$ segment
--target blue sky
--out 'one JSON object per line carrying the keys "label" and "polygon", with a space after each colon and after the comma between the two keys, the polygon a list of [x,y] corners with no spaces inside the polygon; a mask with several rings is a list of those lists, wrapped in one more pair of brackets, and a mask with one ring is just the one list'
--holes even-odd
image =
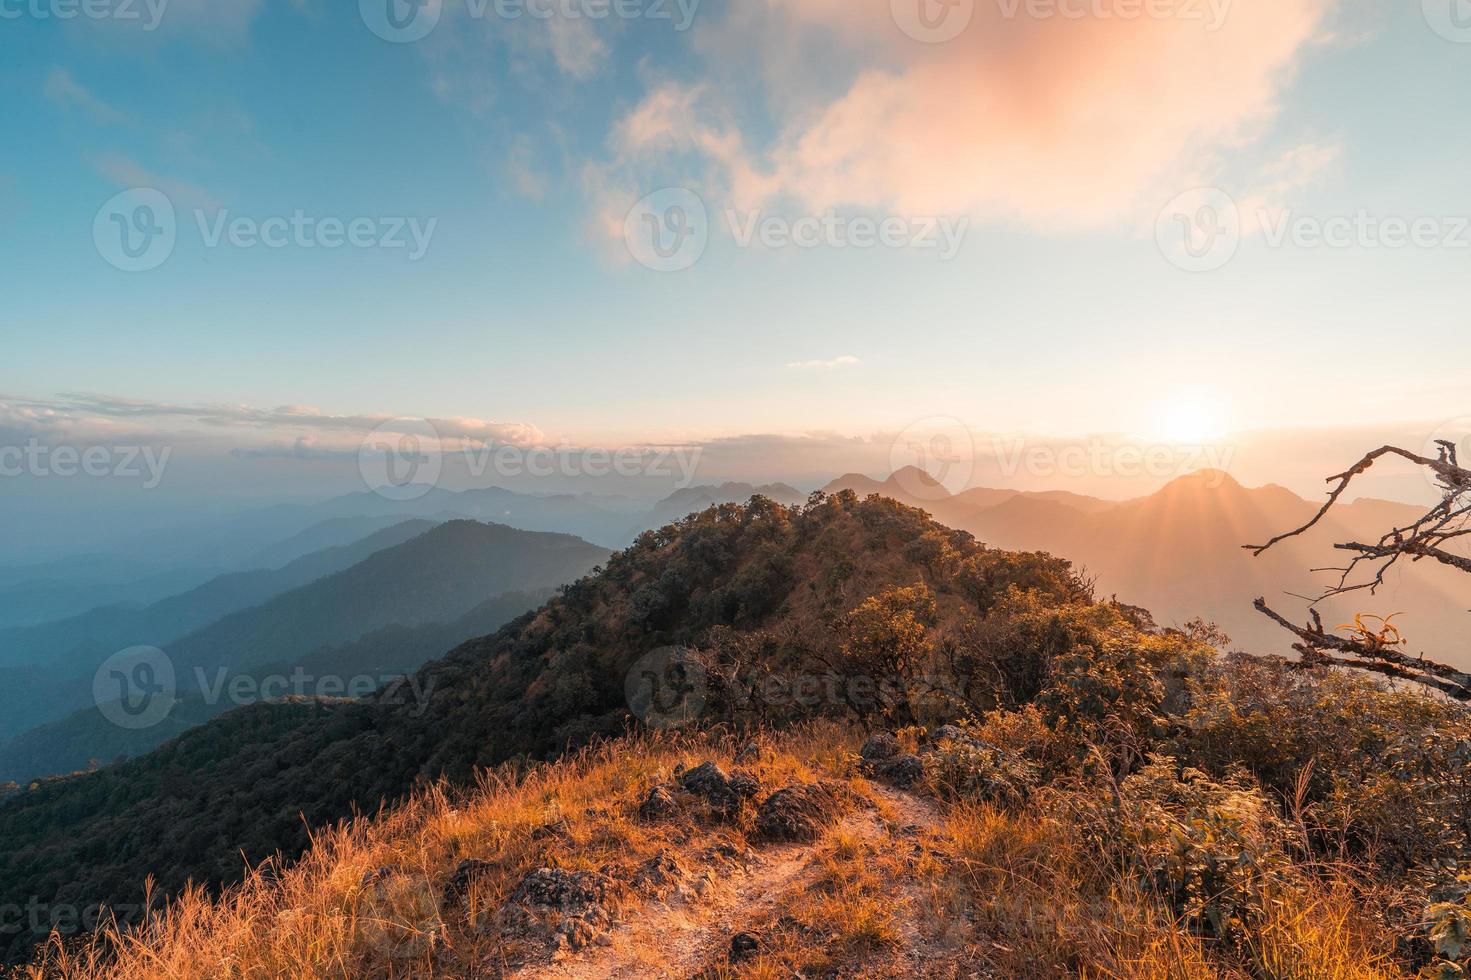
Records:
{"label": "blue sky", "polygon": [[[1466,415],[1471,238],[1425,248],[1271,246],[1251,215],[1285,209],[1319,223],[1359,212],[1441,222],[1446,240],[1471,206],[1464,168],[1471,133],[1457,114],[1471,47],[1434,30],[1436,0],[1379,6],[1345,0],[1234,0],[1216,31],[1187,22],[1185,0],[1169,23],[1121,21],[1104,0],[1083,21],[999,16],[1004,0],[979,0],[967,32],[943,45],[918,42],[898,29],[900,7],[866,0],[704,0],[687,32],[662,19],[471,18],[461,0],[447,0],[432,34],[417,43],[391,44],[369,31],[356,5],[309,0],[172,0],[154,32],[133,21],[37,18],[63,0],[3,0],[0,76],[8,96],[0,143],[1,428],[76,440],[123,432],[202,445],[354,445],[363,419],[404,415],[527,427],[549,440],[616,445],[645,440],[704,442],[748,436],[873,445],[923,418],[953,418],[978,431],[1218,439],[1228,432],[1440,424]],[[963,222],[966,233],[953,260],[922,248],[741,248],[723,224],[728,207],[794,220],[821,215]],[[206,248],[194,212],[262,220],[275,216],[436,222],[422,259],[390,248]],[[636,198],[674,184],[696,190],[709,207],[710,247],[691,269],[656,273],[632,259],[618,228]],[[93,241],[94,218],[112,196],[138,186],[162,190],[178,212],[178,245],[160,268],[131,274],[108,265]],[[1156,239],[1156,219],[1167,202],[1201,185],[1224,189],[1247,225],[1231,262],[1202,273],[1177,268]],[[753,439],[746,463],[756,478],[788,476]],[[312,423],[247,415],[295,405]]]}

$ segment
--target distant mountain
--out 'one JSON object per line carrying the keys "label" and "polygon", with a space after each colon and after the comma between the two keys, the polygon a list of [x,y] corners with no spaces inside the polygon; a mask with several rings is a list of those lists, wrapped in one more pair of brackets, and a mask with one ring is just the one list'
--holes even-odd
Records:
{"label": "distant mountain", "polygon": [[[1149,497],[1115,503],[1061,492],[1019,493],[1002,490],[968,490],[954,496],[921,470],[900,471],[882,483],[863,476],[846,476],[826,488],[878,493],[927,510],[944,524],[968,531],[995,547],[1046,551],[1074,562],[1097,580],[1099,590],[1151,610],[1164,625],[1179,625],[1197,616],[1218,623],[1241,647],[1260,653],[1288,653],[1288,636],[1251,608],[1254,599],[1263,595],[1300,610],[1305,603],[1288,595],[1317,595],[1336,575],[1311,570],[1344,564],[1333,543],[1376,538],[1390,527],[1414,520],[1422,512],[1409,505],[1367,499],[1339,508],[1310,533],[1258,558],[1242,548],[1306,524],[1318,506],[1277,485],[1248,489],[1223,471],[1202,471],[1180,477]],[[1458,641],[1471,621],[1463,585],[1445,569],[1407,565],[1391,573],[1378,597],[1364,593],[1322,605],[1329,626],[1352,618],[1355,612],[1404,613],[1397,621],[1416,649],[1471,667]]]}
{"label": "distant mountain", "polygon": [[758,486],[747,483],[729,482],[717,486],[696,486],[680,490],[660,501],[627,536],[626,540],[630,542],[644,531],[665,526],[720,504],[743,503],[758,494],[788,507],[804,503],[808,496],[788,485],[780,483]]}
{"label": "distant mountain", "polygon": [[[246,676],[268,689],[271,679],[301,677],[302,688],[288,688],[291,697],[341,696],[344,689],[361,684],[377,689],[389,678],[412,673],[428,661],[473,638],[491,634],[511,620],[547,602],[554,593],[549,589],[529,593],[515,592],[489,599],[454,621],[409,627],[389,624],[350,642],[316,649],[294,663],[283,661],[231,673],[229,677]],[[235,706],[229,702],[212,701],[195,691],[184,694],[160,724],[141,730],[119,729],[93,707],[26,732],[0,744],[0,784],[11,781],[23,784],[45,776],[79,771],[147,753],[159,745],[213,719]]]}
{"label": "distant mountain", "polygon": [[41,624],[71,617],[100,606],[118,605],[141,606],[192,588],[220,572],[218,565],[201,563],[173,564],[137,561],[108,555],[85,555],[70,559],[39,564],[0,567],[0,630]]}
{"label": "distant mountain", "polygon": [[[13,687],[0,686],[0,703],[7,707],[5,737],[13,740],[0,748],[0,770],[63,772],[93,757],[107,762],[121,754],[137,754],[179,730],[216,715],[230,703],[217,689],[209,694],[210,706],[195,705],[190,698],[239,674],[249,677],[265,664],[295,666],[384,628],[452,624],[490,599],[507,593],[536,592],[578,579],[610,553],[571,536],[519,531],[501,526],[457,521],[435,527],[427,522],[402,523],[345,549],[332,549],[287,566],[309,582],[173,640],[152,642],[136,637],[71,662],[76,670],[41,671],[16,667]],[[106,725],[93,703],[93,671],[108,655],[135,644],[162,647],[172,663],[182,705],[172,724],[135,732]],[[64,725],[42,733],[30,730],[54,722]],[[2,754],[7,748],[19,753],[13,761]],[[433,634],[419,643],[439,642]],[[58,747],[54,757],[45,746]],[[414,661],[414,653],[398,662]]]}
{"label": "distant mountain", "polygon": [[[404,516],[395,514],[345,517],[327,519],[272,545],[252,554],[240,563],[245,570],[281,568],[315,552],[351,544],[405,522]],[[421,520],[413,522],[426,529],[435,521]]]}

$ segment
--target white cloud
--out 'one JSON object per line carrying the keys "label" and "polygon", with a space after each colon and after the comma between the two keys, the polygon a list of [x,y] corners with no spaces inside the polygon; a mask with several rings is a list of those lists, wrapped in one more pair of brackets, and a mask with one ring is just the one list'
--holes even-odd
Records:
{"label": "white cloud", "polygon": [[859,358],[849,355],[845,355],[829,360],[814,360],[789,363],[785,366],[790,369],[803,370],[831,370],[859,365],[863,362]]}
{"label": "white cloud", "polygon": [[68,70],[58,67],[52,69],[44,85],[44,92],[47,98],[58,106],[81,109],[100,123],[111,124],[121,122],[125,118],[123,114],[94,95],[77,81]]}

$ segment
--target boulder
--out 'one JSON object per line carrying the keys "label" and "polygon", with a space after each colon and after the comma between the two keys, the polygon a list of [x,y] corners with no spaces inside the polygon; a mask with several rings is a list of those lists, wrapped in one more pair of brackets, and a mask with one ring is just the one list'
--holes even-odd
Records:
{"label": "boulder", "polygon": [[756,816],[756,833],[764,840],[776,842],[811,842],[816,840],[823,830],[837,819],[839,808],[838,796],[830,787],[820,784],[802,784],[785,788],[776,792],[761,803]]}

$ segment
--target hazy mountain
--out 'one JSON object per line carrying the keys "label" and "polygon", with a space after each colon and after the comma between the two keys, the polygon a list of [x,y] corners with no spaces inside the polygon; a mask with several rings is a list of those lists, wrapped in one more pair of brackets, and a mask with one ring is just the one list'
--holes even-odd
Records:
{"label": "hazy mountain", "polygon": [[627,536],[627,540],[631,541],[644,531],[665,526],[717,505],[731,503],[743,503],[758,494],[786,506],[798,505],[806,501],[806,495],[792,487],[781,483],[758,486],[747,483],[728,482],[717,486],[696,486],[680,490],[658,502],[655,506]]}
{"label": "hazy mountain", "polygon": [[71,559],[35,564],[0,567],[0,630],[41,624],[67,618],[101,606],[123,605],[141,606],[187,590],[219,573],[218,566],[199,564],[164,564],[132,560],[108,555],[84,555]]}
{"label": "hazy mountain", "polygon": [[[268,691],[275,679],[301,677],[304,683],[299,690],[290,685],[288,697],[323,696],[330,686],[332,696],[340,696],[343,689],[371,681],[374,690],[392,676],[411,673],[427,662],[469,639],[493,633],[507,622],[545,603],[554,593],[547,589],[529,593],[515,592],[489,599],[454,621],[416,626],[388,625],[350,642],[318,648],[294,662],[282,661],[231,673],[250,677]],[[123,757],[138,756],[236,706],[228,701],[215,701],[193,691],[185,693],[161,723],[142,730],[122,730],[92,707],[0,743],[0,783],[15,781],[21,783],[49,775],[82,771],[95,763],[106,765]]]}
{"label": "hazy mountain", "polygon": [[[847,476],[829,486],[883,494],[924,509],[949,526],[966,530],[995,547],[1046,551],[1074,562],[1097,580],[1098,589],[1150,609],[1162,624],[1181,624],[1197,616],[1217,623],[1243,648],[1266,653],[1289,653],[1288,636],[1252,609],[1253,600],[1264,595],[1285,610],[1301,611],[1306,604],[1291,595],[1316,595],[1338,575],[1310,570],[1344,563],[1333,543],[1376,538],[1390,527],[1414,520],[1422,512],[1409,505],[1366,499],[1337,509],[1311,532],[1257,558],[1241,546],[1260,543],[1307,522],[1319,506],[1277,485],[1248,489],[1224,472],[1204,471],[1179,478],[1149,497],[1116,503],[1071,494],[970,490],[953,496],[922,471],[905,470],[882,483],[863,477]],[[1452,572],[1434,566],[1406,566],[1391,573],[1377,597],[1365,593],[1323,604],[1323,616],[1334,626],[1361,611],[1382,615],[1404,613],[1397,621],[1416,649],[1464,665],[1469,662],[1458,642],[1469,622],[1464,587]]]}

